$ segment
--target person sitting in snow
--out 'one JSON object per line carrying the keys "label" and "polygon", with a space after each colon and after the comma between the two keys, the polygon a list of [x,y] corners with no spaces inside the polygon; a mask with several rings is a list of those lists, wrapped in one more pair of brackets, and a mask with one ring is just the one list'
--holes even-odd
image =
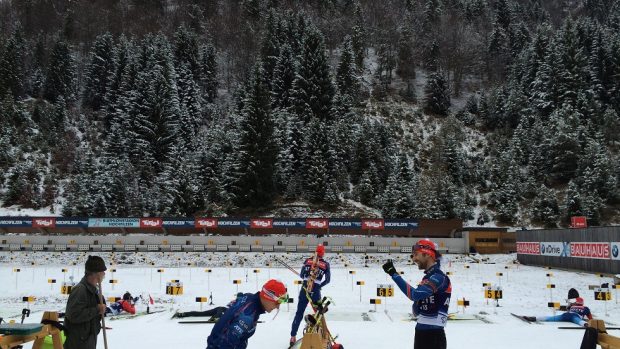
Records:
{"label": "person sitting in snow", "polygon": [[287,289],[281,281],[271,279],[264,284],[260,292],[244,294],[236,299],[214,326],[207,340],[207,349],[245,349],[248,344],[248,340],[255,332],[259,317],[266,312],[269,313],[275,309],[279,310],[280,304],[287,303],[288,299]]}
{"label": "person sitting in snow", "polygon": [[591,320],[592,316],[590,309],[586,306],[584,306],[584,301],[575,289],[570,288],[567,301],[568,303],[566,312],[555,316],[524,316],[523,318],[528,321],[570,322],[574,323],[580,326],[587,327],[588,323],[586,319]]}
{"label": "person sitting in snow", "polygon": [[138,298],[137,296],[134,300],[129,292],[126,292],[123,296],[121,300],[111,304],[106,308],[106,313],[113,316],[121,314],[124,311],[132,315],[136,313],[135,306],[134,307],[135,302]]}

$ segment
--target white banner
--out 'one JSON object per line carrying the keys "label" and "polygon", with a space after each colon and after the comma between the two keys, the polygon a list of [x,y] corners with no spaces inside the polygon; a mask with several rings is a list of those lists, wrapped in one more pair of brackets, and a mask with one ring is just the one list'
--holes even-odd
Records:
{"label": "white banner", "polygon": [[620,260],[620,242],[611,242],[611,259],[616,260]]}
{"label": "white banner", "polygon": [[547,256],[570,257],[570,244],[567,242],[540,242],[540,254]]}

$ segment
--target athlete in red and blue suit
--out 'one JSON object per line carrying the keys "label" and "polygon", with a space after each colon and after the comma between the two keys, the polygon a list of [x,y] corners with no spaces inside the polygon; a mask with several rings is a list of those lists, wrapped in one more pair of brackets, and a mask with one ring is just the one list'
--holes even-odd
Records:
{"label": "athlete in red and blue suit", "polygon": [[444,330],[448,317],[448,311],[452,289],[450,280],[440,268],[439,257],[441,256],[437,251],[434,243],[429,240],[421,240],[412,248],[412,259],[425,274],[418,287],[414,287],[407,283],[397,272],[391,260],[383,265],[384,271],[389,274],[403,293],[414,302],[412,309],[417,318],[417,322],[414,343],[414,349],[444,349],[448,346]]}

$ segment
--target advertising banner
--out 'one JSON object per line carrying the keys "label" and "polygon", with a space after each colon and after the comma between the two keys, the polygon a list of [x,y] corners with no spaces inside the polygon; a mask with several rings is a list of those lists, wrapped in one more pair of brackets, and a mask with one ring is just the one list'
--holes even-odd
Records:
{"label": "advertising banner", "polygon": [[55,217],[52,217],[48,218],[32,218],[32,227],[37,228],[55,228],[56,224],[56,219]]}
{"label": "advertising banner", "polygon": [[611,254],[610,253],[610,243],[590,242],[571,242],[570,247],[571,257],[583,258],[604,259],[609,259]]}
{"label": "advertising banner", "polygon": [[540,255],[540,250],[541,244],[538,242],[517,242],[517,254],[521,254]]}
{"label": "advertising banner", "polygon": [[414,229],[418,228],[418,222],[414,220],[386,220],[384,221],[385,229]]}
{"label": "advertising banner", "polygon": [[250,223],[250,227],[254,229],[269,229],[273,228],[273,219],[269,218],[254,218],[256,219],[251,219]]}
{"label": "advertising banner", "polygon": [[140,221],[140,228],[161,228],[163,225],[163,220],[160,218],[141,218]]}
{"label": "advertising banner", "polygon": [[343,228],[360,229],[361,227],[361,220],[345,219],[330,219],[329,222],[329,227],[332,228]]}
{"label": "advertising banner", "polygon": [[612,242],[611,245],[611,259],[616,260],[620,260],[620,242]]}
{"label": "advertising banner", "polygon": [[195,228],[200,228],[213,229],[218,227],[218,220],[214,218],[196,218],[195,221]]}
{"label": "advertising banner", "polygon": [[583,216],[572,216],[571,219],[571,228],[586,228],[587,226],[587,217]]}
{"label": "advertising banner", "polygon": [[93,228],[140,228],[140,218],[89,218],[88,223],[88,227]]}
{"label": "advertising banner", "polygon": [[362,219],[362,229],[367,230],[384,230],[385,227],[383,219]]}
{"label": "advertising banner", "polygon": [[249,228],[251,224],[249,219],[219,219],[218,222],[218,226],[221,228]]}
{"label": "advertising banner", "polygon": [[162,221],[162,226],[168,228],[188,228],[195,227],[195,220],[192,218],[183,218],[179,219],[171,218],[163,218]]}
{"label": "advertising banner", "polygon": [[540,255],[550,256],[565,257],[570,257],[570,243],[566,242],[540,242]]}
{"label": "advertising banner", "polygon": [[291,218],[293,219],[274,219],[272,224],[274,228],[304,228],[305,226],[305,219],[301,218],[302,219]]}
{"label": "advertising banner", "polygon": [[65,218],[64,218],[59,217],[55,218],[55,227],[78,227],[87,228],[88,226],[88,222],[89,222],[88,218],[81,218],[77,217]]}
{"label": "advertising banner", "polygon": [[306,220],[306,228],[309,229],[328,229],[329,225],[329,221],[328,219],[316,218],[309,218],[307,219]]}
{"label": "advertising banner", "polygon": [[25,218],[7,217],[0,217],[0,227],[31,227],[32,221],[32,220],[33,219],[24,217]]}

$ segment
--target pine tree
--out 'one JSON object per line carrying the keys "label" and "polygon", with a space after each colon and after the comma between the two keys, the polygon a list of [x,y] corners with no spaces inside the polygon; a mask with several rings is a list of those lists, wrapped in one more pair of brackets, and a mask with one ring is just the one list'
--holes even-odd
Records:
{"label": "pine tree", "polygon": [[558,49],[558,43],[555,41],[551,41],[548,46],[550,47],[540,68],[536,75],[531,87],[531,103],[535,105],[540,114],[544,116],[548,116],[557,108],[561,105],[561,93],[560,78],[561,72],[558,63],[561,59]]}
{"label": "pine tree", "polygon": [[351,40],[349,36],[346,36],[341,51],[342,51],[337,69],[336,78],[336,82],[340,94],[347,94],[353,97],[357,96],[359,86],[357,80],[356,71],[353,54]]}
{"label": "pine tree", "polygon": [[274,69],[271,95],[272,99],[272,108],[277,109],[277,108],[286,109],[290,108],[292,105],[292,100],[293,86],[295,78],[295,60],[293,57],[292,49],[290,45],[284,45],[281,49]]}
{"label": "pine tree", "polygon": [[44,97],[53,102],[62,96],[68,102],[75,100],[76,94],[76,69],[74,60],[69,45],[60,38],[56,42],[50,56],[45,85],[45,92]]}
{"label": "pine tree", "polygon": [[388,44],[381,44],[378,50],[378,65],[377,69],[375,73],[377,79],[380,83],[384,91],[388,91],[387,90],[392,81],[392,73],[396,65],[396,60],[394,56],[394,51],[392,46]]}
{"label": "pine tree", "polygon": [[359,184],[356,189],[358,194],[359,200],[362,204],[371,206],[374,202],[375,196],[375,190],[371,179],[371,175],[367,170],[362,176]]}
{"label": "pine tree", "polygon": [[237,204],[242,207],[248,206],[253,207],[261,207],[270,204],[275,192],[275,173],[276,153],[274,135],[274,124],[271,113],[271,103],[265,73],[259,62],[254,68],[252,79],[246,91],[246,99],[244,103],[244,108],[241,112],[241,120],[239,126],[239,137],[237,169],[240,173],[237,184]]}
{"label": "pine tree", "polygon": [[265,32],[262,38],[261,44],[260,55],[264,70],[270,87],[275,68],[279,57],[281,44],[280,35],[282,35],[282,26],[276,12],[272,10],[267,14]]}
{"label": "pine tree", "polygon": [[218,87],[217,70],[218,69],[216,57],[216,51],[213,45],[209,44],[202,47],[201,57],[202,79],[201,85],[205,94],[205,101],[208,103],[213,103],[217,97],[218,93],[217,92]]}
{"label": "pine tree", "polygon": [[6,43],[4,50],[0,50],[0,96],[4,96],[6,93],[10,93],[16,100],[21,98],[24,94],[25,82],[25,66],[24,62],[25,54],[24,40],[20,29],[16,29]]}
{"label": "pine tree", "polygon": [[300,60],[299,68],[294,82],[293,93],[293,97],[296,113],[306,121],[313,117],[322,120],[331,120],[330,114],[334,93],[335,93],[330,74],[330,69],[325,49],[323,36],[316,27],[310,27],[306,31],[303,43],[303,54]]}
{"label": "pine tree", "polygon": [[130,96],[135,93],[135,79],[137,75],[132,48],[132,43],[127,40],[125,36],[121,35],[112,52],[112,67],[106,83],[106,93],[104,97],[104,104],[106,107],[104,118],[104,127],[110,127],[113,119],[129,110]]}
{"label": "pine tree", "polygon": [[366,40],[367,31],[363,16],[362,8],[360,3],[357,0],[355,4],[354,15],[355,21],[352,30],[352,49],[354,54],[356,66],[361,71],[364,67],[364,62],[366,46],[367,45]]}
{"label": "pine tree", "polygon": [[201,63],[200,50],[198,40],[198,36],[193,32],[184,26],[180,26],[175,33],[175,39],[173,52],[174,52],[175,65],[186,65],[190,71],[196,83],[198,83],[203,79]]}
{"label": "pine tree", "polygon": [[381,209],[384,217],[399,218],[407,218],[412,217],[414,211],[415,205],[416,181],[412,172],[405,154],[401,154],[395,163],[394,168],[388,179],[386,187],[381,198]]}
{"label": "pine tree", "polygon": [[560,86],[559,93],[564,103],[568,103],[575,106],[579,92],[590,87],[586,85],[589,75],[587,68],[587,60],[582,48],[578,41],[578,34],[573,22],[569,17],[565,22],[561,32],[561,36],[559,41],[560,61],[553,64],[560,64],[559,82]]}
{"label": "pine tree", "polygon": [[403,80],[408,81],[416,77],[415,69],[415,65],[412,41],[412,34],[406,25],[400,29],[398,42],[397,47],[397,64],[396,74],[402,78]]}
{"label": "pine tree", "polygon": [[278,173],[278,182],[282,191],[286,197],[293,198],[300,197],[302,193],[303,176],[304,144],[304,136],[305,128],[303,122],[294,114],[286,112],[280,112],[282,118],[284,118],[284,126],[279,147],[277,171]]}
{"label": "pine tree", "polygon": [[317,119],[313,119],[307,124],[304,142],[303,165],[302,169],[304,174],[303,193],[304,197],[310,201],[316,203],[321,203],[325,201],[327,194],[334,195],[334,193],[328,192],[328,189],[333,190],[336,183],[335,168],[334,170],[335,162],[334,155],[330,148],[330,140],[327,138],[329,133],[325,125]]}
{"label": "pine tree", "polygon": [[86,67],[84,87],[84,105],[90,107],[94,110],[99,110],[103,105],[108,85],[109,74],[113,71],[114,62],[113,51],[114,44],[113,39],[110,33],[106,33],[97,37],[90,54],[90,61]]}
{"label": "pine tree", "polygon": [[425,96],[424,107],[427,112],[444,116],[448,114],[451,103],[450,100],[450,93],[448,83],[441,73],[431,73],[428,78],[425,88]]}
{"label": "pine tree", "polygon": [[556,226],[560,211],[558,203],[556,198],[554,192],[543,184],[541,185],[535,198],[532,202],[530,210],[531,220],[542,223],[547,227],[551,228]]}
{"label": "pine tree", "polygon": [[555,181],[566,182],[574,177],[581,151],[577,136],[577,127],[579,123],[579,117],[575,110],[569,105],[564,105],[563,107],[552,114],[550,118],[550,124],[548,134],[550,135],[549,144],[549,156],[551,168],[546,171]]}
{"label": "pine tree", "polygon": [[170,154],[171,146],[177,142],[180,116],[180,107],[176,79],[171,52],[166,40],[161,36],[144,39],[143,55],[140,59],[144,65],[140,70],[136,78],[136,86],[140,86],[139,90],[131,97],[130,126],[131,157],[143,179],[152,180],[155,174],[159,172]]}
{"label": "pine tree", "polygon": [[188,150],[195,150],[195,144],[198,132],[203,120],[202,100],[199,88],[187,64],[182,64],[177,70],[178,79],[177,83],[180,105],[179,136]]}

